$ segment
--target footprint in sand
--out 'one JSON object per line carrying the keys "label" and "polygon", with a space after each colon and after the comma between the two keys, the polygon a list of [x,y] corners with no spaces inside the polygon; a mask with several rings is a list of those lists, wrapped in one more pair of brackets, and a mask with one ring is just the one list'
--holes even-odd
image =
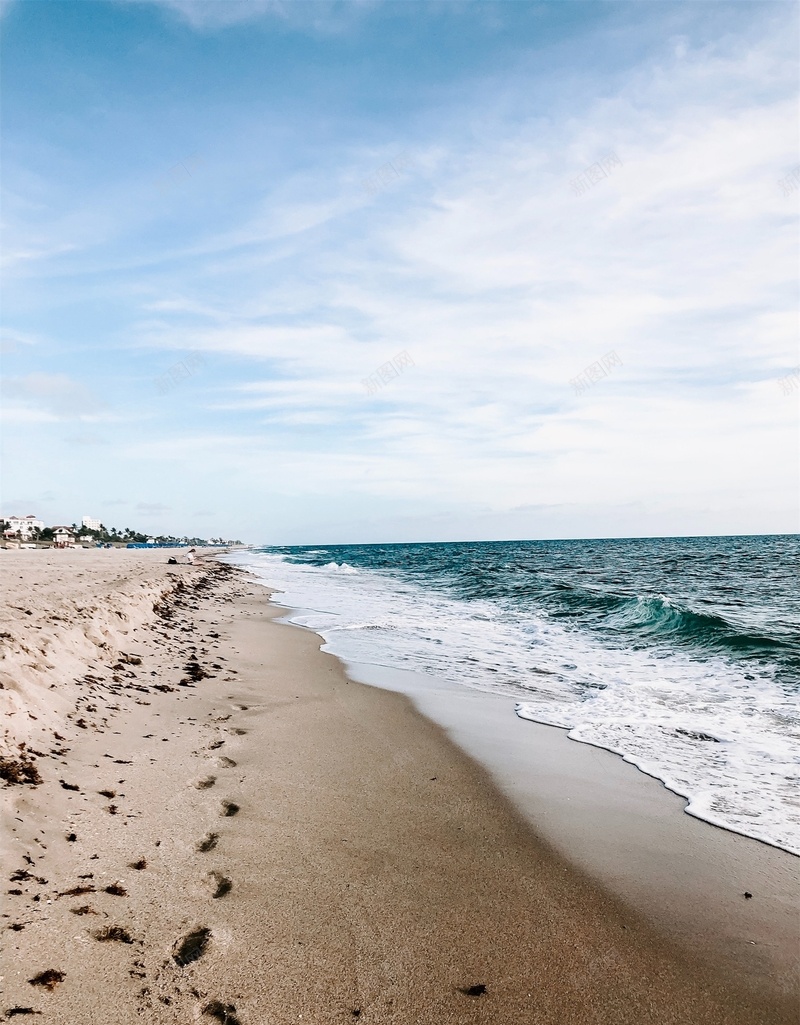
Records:
{"label": "footprint in sand", "polygon": [[110,926],[93,933],[95,939],[101,942],[120,942],[126,944],[133,944],[134,940],[125,928],[118,926]]}
{"label": "footprint in sand", "polygon": [[206,951],[211,935],[211,930],[204,926],[188,934],[175,944],[173,950],[173,959],[181,968],[201,958]]}
{"label": "footprint in sand", "polygon": [[213,889],[212,898],[219,899],[226,896],[232,890],[232,880],[228,877],[221,873],[213,870],[209,875],[209,878],[212,883]]}
{"label": "footprint in sand", "polygon": [[235,1005],[231,1004],[225,1004],[220,1001],[212,1000],[203,1006],[202,1013],[205,1017],[224,1025],[241,1025],[240,1020],[237,1016]]}
{"label": "footprint in sand", "polygon": [[203,779],[199,780],[195,785],[196,788],[201,790],[208,789],[214,786],[216,782],[216,776],[208,776]]}
{"label": "footprint in sand", "polygon": [[240,807],[234,802],[228,800],[224,800],[221,802],[222,808],[222,815],[225,817],[231,817],[236,815],[240,811]]}
{"label": "footprint in sand", "polygon": [[203,839],[198,842],[197,847],[197,851],[203,853],[209,852],[217,846],[219,835],[213,832],[207,834]]}

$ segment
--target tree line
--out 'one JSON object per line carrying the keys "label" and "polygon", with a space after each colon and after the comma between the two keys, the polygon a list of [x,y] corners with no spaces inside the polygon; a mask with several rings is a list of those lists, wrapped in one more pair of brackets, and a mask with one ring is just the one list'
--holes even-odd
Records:
{"label": "tree line", "polygon": [[[128,527],[121,530],[115,527],[108,528],[101,523],[99,529],[94,529],[72,523],[71,529],[77,540],[87,542],[114,543],[146,543],[150,541],[160,544],[185,544],[201,546],[211,544],[238,545],[244,543],[238,540],[226,539],[221,537],[206,539],[198,537],[146,534]],[[33,530],[28,537],[28,541],[50,543],[55,539],[54,530],[51,526],[46,528]],[[8,521],[2,520],[3,534],[10,526]]]}

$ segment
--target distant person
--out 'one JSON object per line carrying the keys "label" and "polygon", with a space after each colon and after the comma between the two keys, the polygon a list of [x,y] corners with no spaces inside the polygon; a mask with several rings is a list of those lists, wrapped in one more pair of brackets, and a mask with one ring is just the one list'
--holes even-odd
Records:
{"label": "distant person", "polygon": [[189,564],[193,564],[195,558],[195,554],[196,548],[190,548],[187,554],[187,561]]}

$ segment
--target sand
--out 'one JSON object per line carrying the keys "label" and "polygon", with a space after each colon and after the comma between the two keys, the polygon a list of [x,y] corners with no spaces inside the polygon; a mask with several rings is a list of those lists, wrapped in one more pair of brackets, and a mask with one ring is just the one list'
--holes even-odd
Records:
{"label": "sand", "polygon": [[5,604],[0,672],[5,754],[18,759],[24,742],[42,782],[3,785],[0,867],[5,875],[1,1012],[39,1011],[43,1022],[129,1025],[133,1022],[324,1023],[343,1021],[422,1023],[763,1023],[796,1022],[796,995],[785,978],[753,980],[709,959],[701,961],[541,839],[481,769],[402,695],[354,683],[312,633],[277,623],[265,590],[242,575],[203,558],[193,566],[166,567],[164,552],[1,552],[0,563]]}
{"label": "sand", "polygon": [[651,924],[663,936],[668,936],[692,959],[705,962],[770,998],[769,992],[781,987],[787,998],[798,991],[800,935],[800,857],[726,829],[714,828],[685,812],[686,801],[612,752],[570,740],[565,730],[520,719],[514,714],[515,700],[503,695],[448,685],[434,678],[375,666],[354,665],[348,670],[361,680],[408,694],[422,713],[441,725],[462,749],[488,769],[493,780],[542,840]]}

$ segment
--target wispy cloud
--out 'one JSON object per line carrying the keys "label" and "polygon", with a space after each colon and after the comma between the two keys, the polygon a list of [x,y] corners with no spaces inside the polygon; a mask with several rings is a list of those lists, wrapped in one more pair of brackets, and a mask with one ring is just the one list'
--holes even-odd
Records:
{"label": "wispy cloud", "polygon": [[[112,174],[93,204],[78,190],[55,221],[37,213],[42,252],[80,246],[26,270],[15,320],[29,336],[52,333],[36,324],[34,283],[58,311],[81,310],[82,322],[64,333],[65,367],[78,330],[96,339],[84,377],[96,394],[108,395],[101,371],[110,348],[143,430],[118,441],[119,465],[153,477],[172,511],[183,508],[177,480],[201,482],[228,495],[231,510],[286,495],[286,524],[295,521],[300,496],[314,493],[377,523],[389,503],[410,502],[423,524],[448,507],[464,522],[519,523],[525,509],[545,524],[558,508],[593,532],[589,508],[639,510],[654,530],[659,510],[685,508],[693,488],[722,518],[731,505],[751,511],[753,480],[776,509],[790,509],[791,403],[776,403],[776,380],[798,362],[794,329],[796,213],[775,184],[796,162],[794,43],[782,8],[716,33],[635,37],[624,73],[559,55],[558,96],[532,60],[516,59],[447,88],[430,76],[419,93],[407,81],[408,111],[398,106],[377,133],[369,121],[374,97],[344,75],[345,103],[368,114],[340,122],[335,138],[311,105],[301,133],[260,101],[235,110],[235,132],[215,111],[213,146],[203,140],[203,174],[188,191],[148,200],[155,172],[194,147],[176,141],[173,155],[148,157],[148,167]],[[201,35],[251,22],[349,18],[338,5],[237,4],[163,0],[163,10]],[[15,407],[34,417],[90,416],[70,367],[33,381],[25,344],[14,353]],[[195,352],[207,361],[189,386],[155,397],[153,380]],[[413,153],[415,170],[368,197],[360,184],[399,152]],[[611,351],[625,360],[599,386],[577,396],[569,380]],[[416,366],[367,397],[361,381],[404,350]],[[577,196],[570,182],[613,151],[619,162],[601,183]],[[24,203],[14,213],[24,239]],[[351,17],[381,16],[366,6]]]}
{"label": "wispy cloud", "polygon": [[135,507],[138,512],[148,515],[157,515],[169,511],[170,507],[165,505],[162,503],[148,503],[138,502]]}
{"label": "wispy cloud", "polygon": [[107,405],[84,384],[64,374],[52,374],[35,372],[21,377],[6,377],[2,385],[4,397],[14,400],[23,400],[27,405],[22,415],[42,416],[46,419],[84,419],[95,418],[107,410]]}
{"label": "wispy cloud", "polygon": [[9,327],[0,327],[0,354],[9,354],[20,351],[26,346],[35,345],[39,343],[40,339],[28,332],[19,331]]}
{"label": "wispy cloud", "polygon": [[330,32],[341,31],[343,23],[349,20],[354,12],[374,6],[376,0],[350,0],[346,3],[329,0],[309,0],[300,4],[293,0],[126,0],[130,2],[159,4],[197,31],[212,31],[253,22],[268,18],[291,27],[299,27],[320,32]]}

